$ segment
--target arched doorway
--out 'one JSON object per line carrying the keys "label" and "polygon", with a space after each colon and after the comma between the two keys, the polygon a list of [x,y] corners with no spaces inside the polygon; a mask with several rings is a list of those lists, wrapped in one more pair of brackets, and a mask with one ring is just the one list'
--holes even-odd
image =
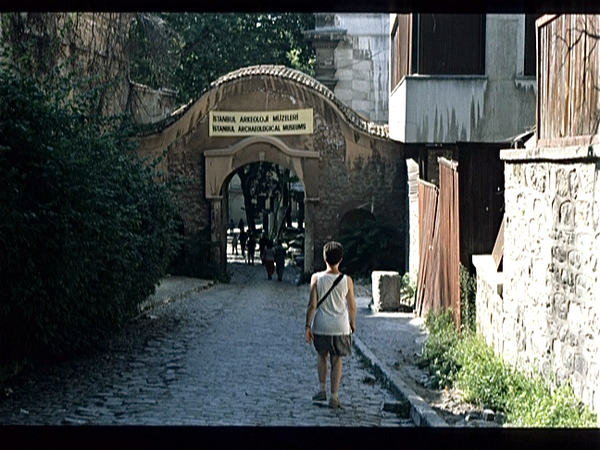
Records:
{"label": "arched doorway", "polygon": [[223,268],[226,268],[227,224],[227,210],[226,205],[227,199],[224,193],[226,183],[237,170],[245,165],[257,162],[267,162],[285,167],[294,173],[300,180],[304,186],[305,193],[304,272],[309,273],[314,270],[314,204],[318,199],[319,179],[317,175],[319,154],[315,152],[292,149],[275,136],[254,136],[241,140],[231,147],[216,149],[212,149],[204,151],[205,161],[205,187],[206,197],[211,203],[211,240],[220,244],[214,247],[214,260],[219,261]]}
{"label": "arched doorway", "polygon": [[140,139],[139,156],[152,158],[166,156],[159,167],[174,179],[184,178],[186,182],[177,199],[181,206],[186,238],[199,235],[210,236],[210,263],[225,271],[227,262],[227,182],[235,171],[244,165],[263,161],[287,168],[298,177],[304,188],[305,237],[304,242],[304,272],[308,273],[325,267],[321,249],[327,241],[338,238],[340,214],[348,205],[367,205],[374,215],[401,224],[405,221],[406,167],[402,146],[389,138],[386,128],[366,121],[336,99],[333,93],[315,80],[295,70],[279,66],[255,66],[241,69],[221,77],[196,101],[184,107]]}

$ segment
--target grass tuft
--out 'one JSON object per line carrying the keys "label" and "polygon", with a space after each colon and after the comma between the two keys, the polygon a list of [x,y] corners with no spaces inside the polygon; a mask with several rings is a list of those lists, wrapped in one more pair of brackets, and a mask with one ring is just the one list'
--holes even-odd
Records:
{"label": "grass tuft", "polygon": [[428,369],[435,379],[434,387],[455,386],[462,390],[464,400],[481,408],[488,408],[505,414],[507,418],[507,425],[517,427],[596,428],[598,416],[579,400],[568,383],[555,389],[539,375],[530,376],[515,368],[494,353],[493,349],[476,333],[464,330],[460,336],[456,330],[452,317],[451,311],[439,314],[428,314],[425,322],[429,333],[419,365]]}

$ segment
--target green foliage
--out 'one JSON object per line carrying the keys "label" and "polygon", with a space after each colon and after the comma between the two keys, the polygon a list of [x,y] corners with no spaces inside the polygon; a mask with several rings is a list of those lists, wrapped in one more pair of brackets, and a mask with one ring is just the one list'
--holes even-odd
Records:
{"label": "green foliage", "polygon": [[438,387],[455,385],[462,390],[464,400],[483,408],[488,408],[506,413],[509,425],[521,427],[596,427],[597,416],[576,397],[570,385],[566,384],[559,387],[552,392],[551,386],[539,375],[532,376],[516,369],[496,355],[491,347],[487,345],[481,336],[465,330],[459,337],[450,311],[439,314],[429,314],[425,320],[429,333],[420,362],[421,367],[427,367],[434,376]]}
{"label": "green foliage", "polygon": [[130,79],[156,89],[173,86],[175,72],[178,66],[177,48],[178,44],[176,34],[160,15],[152,13],[137,13],[134,18],[130,27],[128,46],[128,53],[130,60]]}
{"label": "green foliage", "polygon": [[84,113],[87,99],[69,100],[72,91],[64,79],[42,89],[33,81],[3,66],[0,70],[0,254],[0,274],[3,293],[0,305],[0,359],[28,357],[56,357],[66,353],[96,345],[138,311],[137,305],[154,291],[154,286],[164,274],[174,250],[176,212],[173,199],[167,187],[156,183],[154,165],[145,165],[138,160],[122,123],[92,117]]}
{"label": "green foliage", "polygon": [[510,384],[513,371],[509,365],[495,355],[493,351],[483,340],[480,336],[473,334],[465,334],[459,342],[457,350],[459,364],[461,369],[455,376],[456,385],[463,390],[465,400],[486,408],[506,412],[508,401],[512,388]]}
{"label": "green foliage", "polygon": [[301,32],[314,28],[314,15],[289,13],[254,14],[212,13],[165,13],[158,15],[139,14],[132,29],[132,66],[131,79],[157,88],[156,83],[172,80],[172,88],[179,89],[182,102],[197,98],[217,78],[239,68],[262,64],[280,64],[300,70],[312,76],[315,51]]}
{"label": "green foliage", "polygon": [[385,221],[371,217],[370,219],[356,221],[341,227],[339,239],[344,247],[344,256],[341,267],[344,271],[355,276],[369,276],[373,270],[399,270],[403,265],[404,261],[402,257],[404,246],[398,227]]}
{"label": "green foliage", "polygon": [[441,314],[428,314],[426,318],[426,326],[429,332],[429,336],[423,348],[423,353],[419,362],[419,367],[427,367],[434,376],[433,381],[433,387],[439,387],[452,386],[455,377],[460,368],[460,364],[458,360],[458,356],[455,351],[459,340],[459,336],[455,326],[453,317],[451,311],[447,311]]}
{"label": "green foliage", "polygon": [[402,287],[403,295],[412,300],[414,305],[417,287],[417,277],[413,275],[413,274],[409,272],[405,272],[405,273],[402,277]]}
{"label": "green foliage", "polygon": [[[566,384],[557,388],[550,396],[545,388],[540,378],[530,383],[534,386],[526,386],[514,400],[514,407],[509,419],[514,426],[524,427],[577,428],[595,428],[597,424],[596,415],[576,397],[571,386]],[[537,393],[532,398],[531,392]]]}
{"label": "green foliage", "polygon": [[[288,182],[296,178],[291,176],[289,169],[284,168],[271,163],[259,162],[246,165],[237,170],[237,175],[239,176],[244,198],[244,205],[246,213],[246,222],[252,233],[256,233],[256,217],[259,212],[256,207],[253,199],[269,196],[274,204],[278,205],[283,196]],[[269,237],[275,239],[274,235]],[[275,233],[279,230],[272,230]]]}
{"label": "green foliage", "polygon": [[461,301],[461,325],[464,331],[476,332],[476,301],[477,281],[475,276],[470,274],[468,270],[460,263],[460,272],[459,277]]}
{"label": "green foliage", "polygon": [[181,248],[181,253],[180,257],[173,261],[168,270],[172,275],[176,275],[204,279],[210,279],[225,283],[229,281],[229,276],[221,270],[215,262],[211,260],[211,253],[214,247],[220,244],[211,241],[210,228],[199,231],[195,237],[186,239],[182,237],[180,240]]}

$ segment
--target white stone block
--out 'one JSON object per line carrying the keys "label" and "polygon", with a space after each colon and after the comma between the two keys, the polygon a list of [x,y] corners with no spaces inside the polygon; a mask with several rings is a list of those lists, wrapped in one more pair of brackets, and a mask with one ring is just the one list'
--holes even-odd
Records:
{"label": "white stone block", "polygon": [[397,311],[401,306],[401,286],[402,288],[401,278],[398,272],[388,271],[373,271],[372,276],[373,309],[376,311],[382,310],[387,311]]}

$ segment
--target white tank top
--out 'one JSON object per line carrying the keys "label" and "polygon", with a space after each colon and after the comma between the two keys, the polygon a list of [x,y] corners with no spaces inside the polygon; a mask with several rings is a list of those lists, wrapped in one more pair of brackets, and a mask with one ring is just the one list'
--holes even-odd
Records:
{"label": "white tank top", "polygon": [[[347,335],[351,334],[346,296],[348,292],[348,287],[347,276],[344,275],[340,281],[334,288],[317,310],[314,317],[312,329],[315,334],[326,335]],[[317,302],[321,299],[333,284],[339,274],[332,274],[323,272],[319,272],[317,282],[317,291],[318,297]]]}

